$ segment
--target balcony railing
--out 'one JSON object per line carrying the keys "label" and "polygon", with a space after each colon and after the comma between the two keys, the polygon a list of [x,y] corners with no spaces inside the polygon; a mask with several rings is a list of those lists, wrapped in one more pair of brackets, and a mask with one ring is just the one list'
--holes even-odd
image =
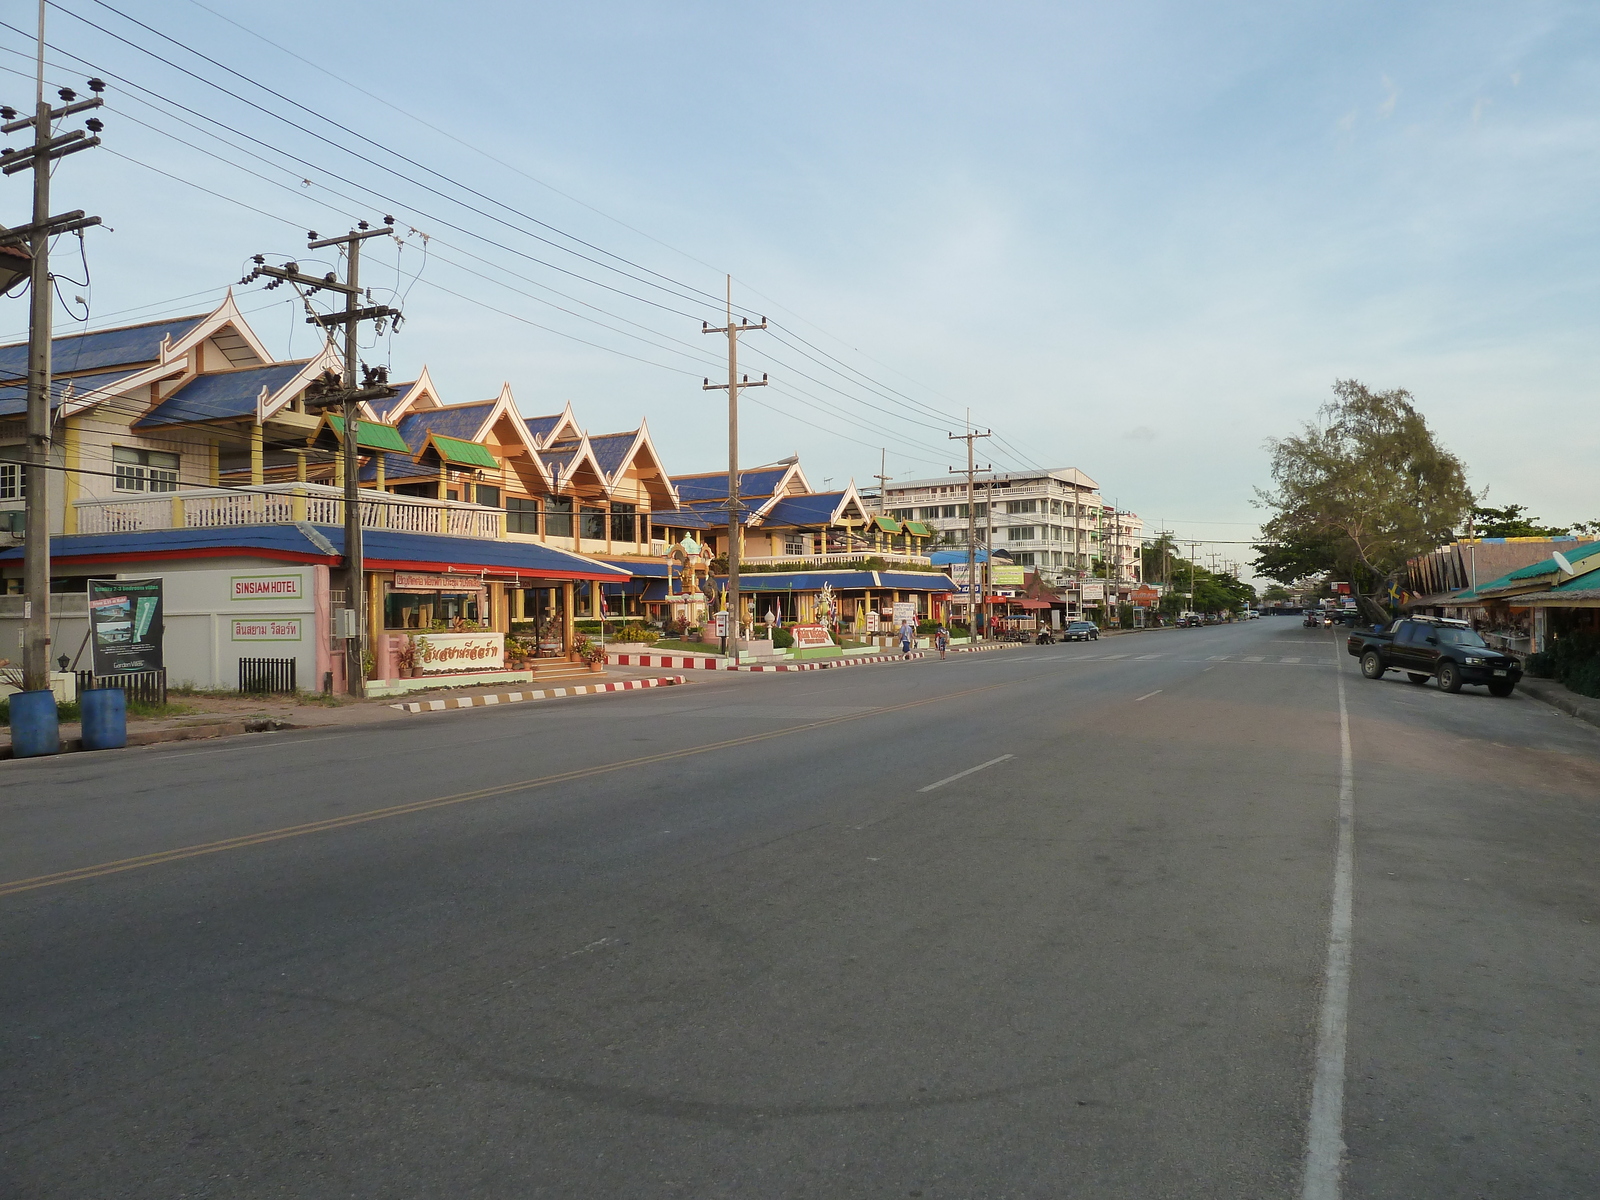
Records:
{"label": "balcony railing", "polygon": [[890,551],[861,550],[857,551],[816,554],[796,554],[773,556],[741,556],[741,564],[753,566],[766,565],[794,564],[809,567],[830,567],[838,569],[863,569],[869,560],[875,559],[887,565],[925,567],[932,566],[929,556]]}
{"label": "balcony railing", "polygon": [[[99,534],[178,528],[212,528],[307,522],[315,525],[343,526],[345,504],[341,488],[309,483],[255,485],[249,489],[215,488],[75,501],[78,533]],[[362,490],[359,497],[362,528],[488,539],[503,538],[503,510],[478,505]]]}

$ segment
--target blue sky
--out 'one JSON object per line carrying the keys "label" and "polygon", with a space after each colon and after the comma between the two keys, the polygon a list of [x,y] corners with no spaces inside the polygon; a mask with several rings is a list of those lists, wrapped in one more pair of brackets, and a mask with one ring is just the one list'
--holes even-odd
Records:
{"label": "blue sky", "polygon": [[[95,0],[61,0],[49,37],[65,51],[232,127],[230,147],[140,103],[137,90],[113,79],[105,147],[59,167],[56,207],[97,211],[116,232],[88,236],[92,289],[83,289],[95,324],[196,307],[194,300],[104,316],[228,284],[256,250],[311,261],[300,234],[390,212],[431,240],[373,249],[363,280],[405,293],[405,327],[368,354],[408,376],[425,361],[450,401],[488,397],[507,378],[530,415],[572,401],[592,432],[629,428],[644,413],[672,470],[715,470],[725,459],[721,397],[699,389],[720,347],[697,330],[731,271],[740,312],[775,317],[783,331],[748,336],[747,363],[776,382],[751,396],[742,425],[747,463],[801,453],[814,482],[870,479],[884,444],[897,477],[939,474],[960,459],[945,439],[967,409],[1007,439],[989,448],[996,466],[1080,466],[1147,521],[1222,544],[1254,533],[1251,487],[1267,482],[1263,441],[1313,416],[1335,377],[1408,389],[1493,503],[1524,502],[1548,520],[1596,519],[1596,218],[1599,8],[1561,4],[1031,5],[360,5],[173,0],[117,8],[438,173],[434,179],[131,25]],[[281,294],[244,289],[239,299],[277,351],[310,351],[310,333]],[[318,132],[336,145],[306,135],[90,28],[73,11]],[[347,69],[371,98],[269,46],[218,13],[324,67]],[[0,220],[21,223],[27,182],[0,182]],[[77,82],[87,72],[53,51],[52,82]],[[351,149],[430,184],[447,199],[352,157]],[[0,73],[0,97],[25,104],[29,83]],[[4,20],[31,31],[32,4],[6,3]],[[0,65],[27,71],[26,55],[0,54]],[[0,333],[21,329],[21,301]]]}

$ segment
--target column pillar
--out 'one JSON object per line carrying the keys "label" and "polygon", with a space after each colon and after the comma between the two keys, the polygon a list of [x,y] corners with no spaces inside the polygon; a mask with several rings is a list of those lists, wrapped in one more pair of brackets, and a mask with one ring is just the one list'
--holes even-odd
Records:
{"label": "column pillar", "polygon": [[573,582],[567,581],[561,585],[562,603],[563,650],[570,654],[574,644],[575,632],[575,616],[574,611],[575,603],[575,590]]}
{"label": "column pillar", "polygon": [[264,448],[263,427],[258,421],[250,425],[250,483],[258,486],[264,484]]}
{"label": "column pillar", "polygon": [[80,455],[80,434],[75,421],[69,418],[63,421],[63,442],[65,470],[63,474],[63,513],[62,534],[67,535],[75,534],[79,530],[75,502],[81,489],[78,474]]}

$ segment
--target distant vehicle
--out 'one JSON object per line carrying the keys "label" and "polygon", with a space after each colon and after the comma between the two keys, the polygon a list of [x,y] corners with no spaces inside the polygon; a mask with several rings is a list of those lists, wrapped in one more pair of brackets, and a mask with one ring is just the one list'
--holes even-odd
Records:
{"label": "distant vehicle", "polygon": [[1246,620],[1252,620],[1259,619],[1261,615],[1260,611],[1253,609],[1247,609],[1244,615]]}
{"label": "distant vehicle", "polygon": [[1062,632],[1062,641],[1098,640],[1099,632],[1098,627],[1091,621],[1071,621]]}
{"label": "distant vehicle", "polygon": [[1303,627],[1312,628],[1320,627],[1322,623],[1322,610],[1314,608],[1309,608],[1304,610],[1304,614]]}
{"label": "distant vehicle", "polygon": [[1457,693],[1467,684],[1486,686],[1493,696],[1509,698],[1522,675],[1522,665],[1516,657],[1492,650],[1466,622],[1432,618],[1409,618],[1396,621],[1387,629],[1353,633],[1347,640],[1347,653],[1360,659],[1362,673],[1367,679],[1379,680],[1388,670],[1403,670],[1412,684],[1423,685],[1433,677],[1442,691]]}

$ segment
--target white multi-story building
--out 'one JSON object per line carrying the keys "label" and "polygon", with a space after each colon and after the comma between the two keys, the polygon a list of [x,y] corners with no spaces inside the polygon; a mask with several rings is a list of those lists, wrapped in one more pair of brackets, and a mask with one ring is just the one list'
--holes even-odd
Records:
{"label": "white multi-story building", "polygon": [[[1047,585],[1061,585],[1102,575],[1101,565],[1115,569],[1106,573],[1124,588],[1140,582],[1140,549],[1143,524],[1138,516],[1104,501],[1097,483],[1075,467],[1040,471],[998,473],[974,483],[972,523],[977,547],[992,545],[996,552],[1006,552],[1014,563],[1033,568]],[[961,476],[888,483],[880,503],[887,514],[902,520],[921,520],[937,530],[942,548],[964,547],[968,540],[967,485]]]}

